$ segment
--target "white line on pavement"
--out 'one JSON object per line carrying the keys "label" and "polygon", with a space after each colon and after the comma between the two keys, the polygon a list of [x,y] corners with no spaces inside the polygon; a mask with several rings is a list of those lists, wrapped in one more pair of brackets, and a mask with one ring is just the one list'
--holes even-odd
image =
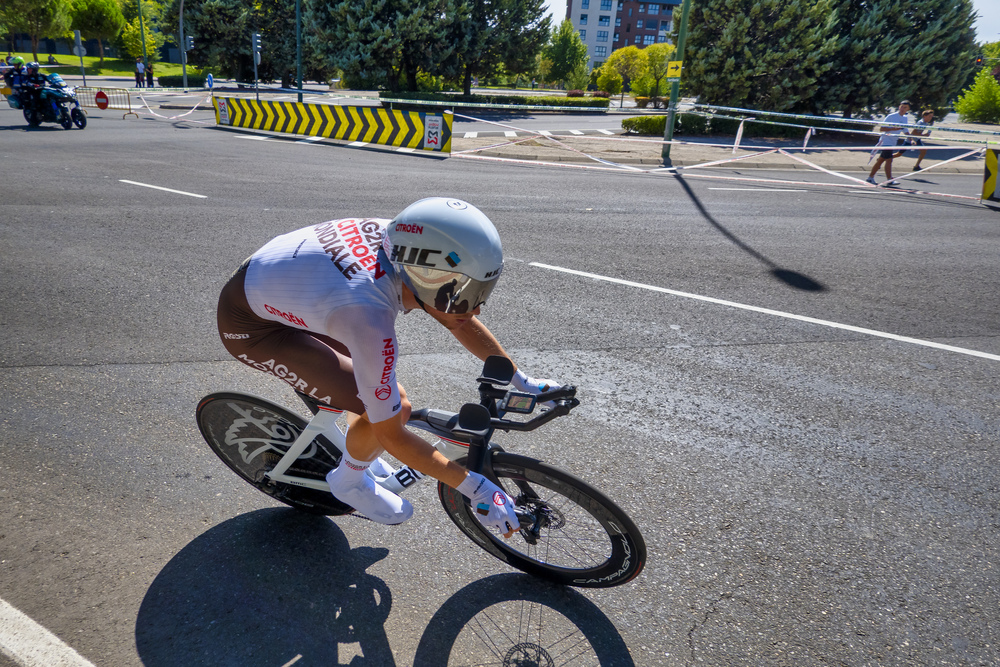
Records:
{"label": "white line on pavement", "polygon": [[579,130],[569,130],[570,133],[574,135],[580,136],[584,134],[585,133]]}
{"label": "white line on pavement", "polygon": [[761,188],[736,188],[714,187],[709,187],[708,190],[727,191],[735,191],[754,192],[758,191],[769,192],[807,192],[807,190],[789,189]]}
{"label": "white line on pavement", "polygon": [[606,135],[614,135],[615,133],[611,131],[604,129],[599,129],[598,132],[599,132]]}
{"label": "white line on pavement", "polygon": [[92,663],[86,660],[52,633],[5,601],[0,598],[0,652],[8,656],[21,667],[95,667]]}
{"label": "white line on pavement", "polygon": [[516,137],[517,135],[515,131],[504,131],[504,136],[507,137]]}
{"label": "white line on pavement", "polygon": [[667,294],[760,313],[854,332],[932,348],[993,360],[1000,361],[1000,355],[962,348],[870,329],[764,308],[654,286],[546,264],[530,262],[530,266],[566,273],[579,276]]}
{"label": "white line on pavement", "polygon": [[469,139],[473,139],[478,137],[478,132],[472,131],[470,131],[465,133],[463,138]]}
{"label": "white line on pavement", "polygon": [[128,180],[120,179],[120,182],[153,189],[199,198],[207,198],[207,196],[173,189]]}
{"label": "white line on pavement", "polygon": [[543,130],[539,130],[538,133],[544,136],[552,136],[553,133],[551,131]]}

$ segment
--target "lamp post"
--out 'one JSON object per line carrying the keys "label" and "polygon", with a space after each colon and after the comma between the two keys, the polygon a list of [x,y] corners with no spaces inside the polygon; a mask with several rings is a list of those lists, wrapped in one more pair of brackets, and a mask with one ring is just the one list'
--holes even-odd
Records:
{"label": "lamp post", "polygon": [[[668,142],[672,141],[674,127],[676,115],[676,108],[679,95],[679,79],[671,82],[671,92],[664,134],[664,141]],[[681,21],[678,33],[678,40],[676,54],[677,60],[683,61],[686,38],[687,24],[691,0],[684,0],[682,6]],[[665,166],[671,166],[670,155],[671,143],[663,143],[661,154]]]}
{"label": "lamp post", "polygon": [[182,86],[186,89],[188,84],[186,71],[187,51],[184,33],[183,13],[184,5],[184,0],[180,0],[179,39],[180,52],[182,64]]}
{"label": "lamp post", "polygon": [[303,100],[302,85],[302,62],[301,39],[301,0],[296,0],[296,43],[297,65],[297,84],[298,90],[297,101],[301,104]]}
{"label": "lamp post", "polygon": [[140,34],[142,43],[143,53],[143,58],[147,67],[149,63],[146,47],[146,42],[141,7],[141,0],[137,0],[138,14],[140,25]]}

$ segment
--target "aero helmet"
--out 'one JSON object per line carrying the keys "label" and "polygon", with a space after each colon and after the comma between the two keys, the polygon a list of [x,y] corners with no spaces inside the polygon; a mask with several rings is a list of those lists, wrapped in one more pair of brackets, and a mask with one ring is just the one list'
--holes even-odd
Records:
{"label": "aero helmet", "polygon": [[413,292],[422,308],[426,305],[444,313],[465,313],[473,311],[487,300],[499,277],[503,266],[502,248],[498,232],[487,216],[474,206],[461,200],[433,196],[411,204],[392,220],[383,241],[383,248],[404,283]]}

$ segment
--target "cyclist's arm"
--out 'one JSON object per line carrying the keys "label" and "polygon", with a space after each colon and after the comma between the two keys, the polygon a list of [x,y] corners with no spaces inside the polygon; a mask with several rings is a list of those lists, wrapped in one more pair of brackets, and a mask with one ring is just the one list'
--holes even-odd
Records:
{"label": "cyclist's arm", "polygon": [[401,462],[454,488],[458,487],[466,478],[467,470],[458,464],[450,461],[425,440],[404,427],[401,414],[388,419],[371,424],[372,431],[382,448]]}
{"label": "cyclist's arm", "polygon": [[462,326],[456,329],[451,329],[452,334],[468,351],[481,360],[485,361],[491,354],[511,358],[487,327],[474,316]]}

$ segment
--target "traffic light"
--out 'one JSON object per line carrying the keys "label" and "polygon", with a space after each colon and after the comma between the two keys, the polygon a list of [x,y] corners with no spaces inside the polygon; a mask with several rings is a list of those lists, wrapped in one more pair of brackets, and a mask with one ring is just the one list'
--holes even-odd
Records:
{"label": "traffic light", "polygon": [[976,67],[981,67],[984,63],[985,59],[982,55],[976,57],[975,63]]}
{"label": "traffic light", "polygon": [[185,51],[189,51],[194,49],[194,40],[192,35],[186,36],[186,40]]}
{"label": "traffic light", "polygon": [[261,44],[261,37],[260,33],[252,33],[252,50],[256,53],[260,53],[262,49]]}

